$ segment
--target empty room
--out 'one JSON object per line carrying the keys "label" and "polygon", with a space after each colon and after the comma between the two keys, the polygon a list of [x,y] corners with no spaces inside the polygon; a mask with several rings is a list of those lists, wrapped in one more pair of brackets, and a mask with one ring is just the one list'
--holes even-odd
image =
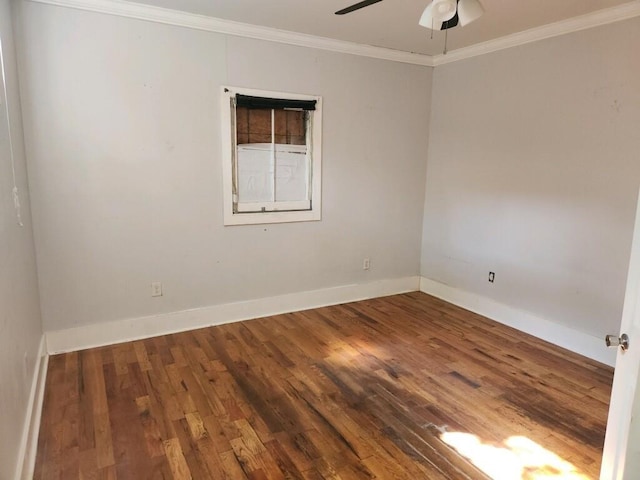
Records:
{"label": "empty room", "polygon": [[0,423],[0,480],[53,479],[363,479],[504,480],[521,479],[640,480],[640,214],[640,0],[491,1],[487,0],[0,0]]}

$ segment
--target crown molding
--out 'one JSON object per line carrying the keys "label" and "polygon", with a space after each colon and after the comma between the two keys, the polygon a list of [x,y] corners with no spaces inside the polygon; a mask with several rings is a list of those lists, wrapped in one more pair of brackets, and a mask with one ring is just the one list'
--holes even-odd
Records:
{"label": "crown molding", "polygon": [[286,44],[411,64],[434,67],[513,47],[640,16],[640,0],[636,0],[617,6],[535,28],[434,56],[424,54],[414,53],[338,40],[220,19],[212,17],[120,0],[26,0],[33,2],[113,15],[176,26],[230,35],[269,41]]}
{"label": "crown molding", "polygon": [[462,60],[477,56],[562,35],[612,23],[640,16],[640,0],[635,0],[618,6],[596,11],[591,13],[524,31],[467,47],[453,50],[445,54],[441,54],[433,57],[433,67]]}
{"label": "crown molding", "polygon": [[26,0],[33,2],[113,15],[176,26],[236,36],[244,37],[292,45],[405,63],[426,66],[433,66],[432,56],[332,39],[232,21],[196,14],[120,0]]}

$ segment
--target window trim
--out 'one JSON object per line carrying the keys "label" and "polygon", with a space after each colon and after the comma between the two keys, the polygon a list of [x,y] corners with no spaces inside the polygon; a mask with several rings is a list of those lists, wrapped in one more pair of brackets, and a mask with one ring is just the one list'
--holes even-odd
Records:
{"label": "window trim", "polygon": [[[302,94],[269,91],[227,86],[221,86],[221,161],[222,159],[224,226],[241,225],[317,221],[321,220],[322,140],[322,97]],[[311,171],[311,209],[305,210],[292,210],[257,212],[234,212],[233,198],[234,194],[233,184],[237,174],[234,167],[238,164],[233,160],[236,154],[235,141],[235,119],[232,115],[231,101],[236,94],[259,97],[307,101],[316,101],[311,128],[311,147],[310,151],[311,159],[309,167]],[[278,202],[285,208],[284,202]]]}

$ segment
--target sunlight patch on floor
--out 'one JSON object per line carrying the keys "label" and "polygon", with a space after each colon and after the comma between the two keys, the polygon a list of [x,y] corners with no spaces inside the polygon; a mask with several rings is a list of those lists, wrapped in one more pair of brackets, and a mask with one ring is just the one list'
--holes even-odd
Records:
{"label": "sunlight patch on floor", "polygon": [[455,432],[445,432],[440,435],[442,440],[472,462],[477,467],[494,480],[550,480],[554,479],[571,480],[590,480],[573,465],[556,454],[544,448],[535,442],[523,436],[511,436],[501,444],[485,443],[475,435],[469,433]]}
{"label": "sunlight patch on floor", "polygon": [[334,341],[329,344],[328,350],[332,352],[329,358],[339,364],[346,366],[351,366],[354,360],[362,358],[364,354],[377,359],[385,359],[390,357],[389,353],[383,348],[378,345],[360,341],[355,341],[350,343],[341,341]]}

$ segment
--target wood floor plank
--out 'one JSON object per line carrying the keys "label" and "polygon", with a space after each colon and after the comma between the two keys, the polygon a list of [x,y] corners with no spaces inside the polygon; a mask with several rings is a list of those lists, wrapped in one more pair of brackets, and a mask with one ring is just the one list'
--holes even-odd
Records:
{"label": "wood floor plank", "polygon": [[[34,479],[190,479],[253,480],[388,479],[481,480],[491,478],[445,442],[445,432],[473,437],[483,448],[516,453],[510,442],[532,442],[572,464],[582,480],[598,478],[612,377],[612,369],[422,293],[414,292],[163,336],[50,357]],[[535,467],[522,468],[522,478],[537,474]],[[550,465],[540,465],[538,472],[549,471]]]}
{"label": "wood floor plank", "polygon": [[168,462],[170,466],[173,477],[176,480],[191,480],[192,478],[191,474],[178,439],[177,438],[173,438],[164,441],[164,445]]}

